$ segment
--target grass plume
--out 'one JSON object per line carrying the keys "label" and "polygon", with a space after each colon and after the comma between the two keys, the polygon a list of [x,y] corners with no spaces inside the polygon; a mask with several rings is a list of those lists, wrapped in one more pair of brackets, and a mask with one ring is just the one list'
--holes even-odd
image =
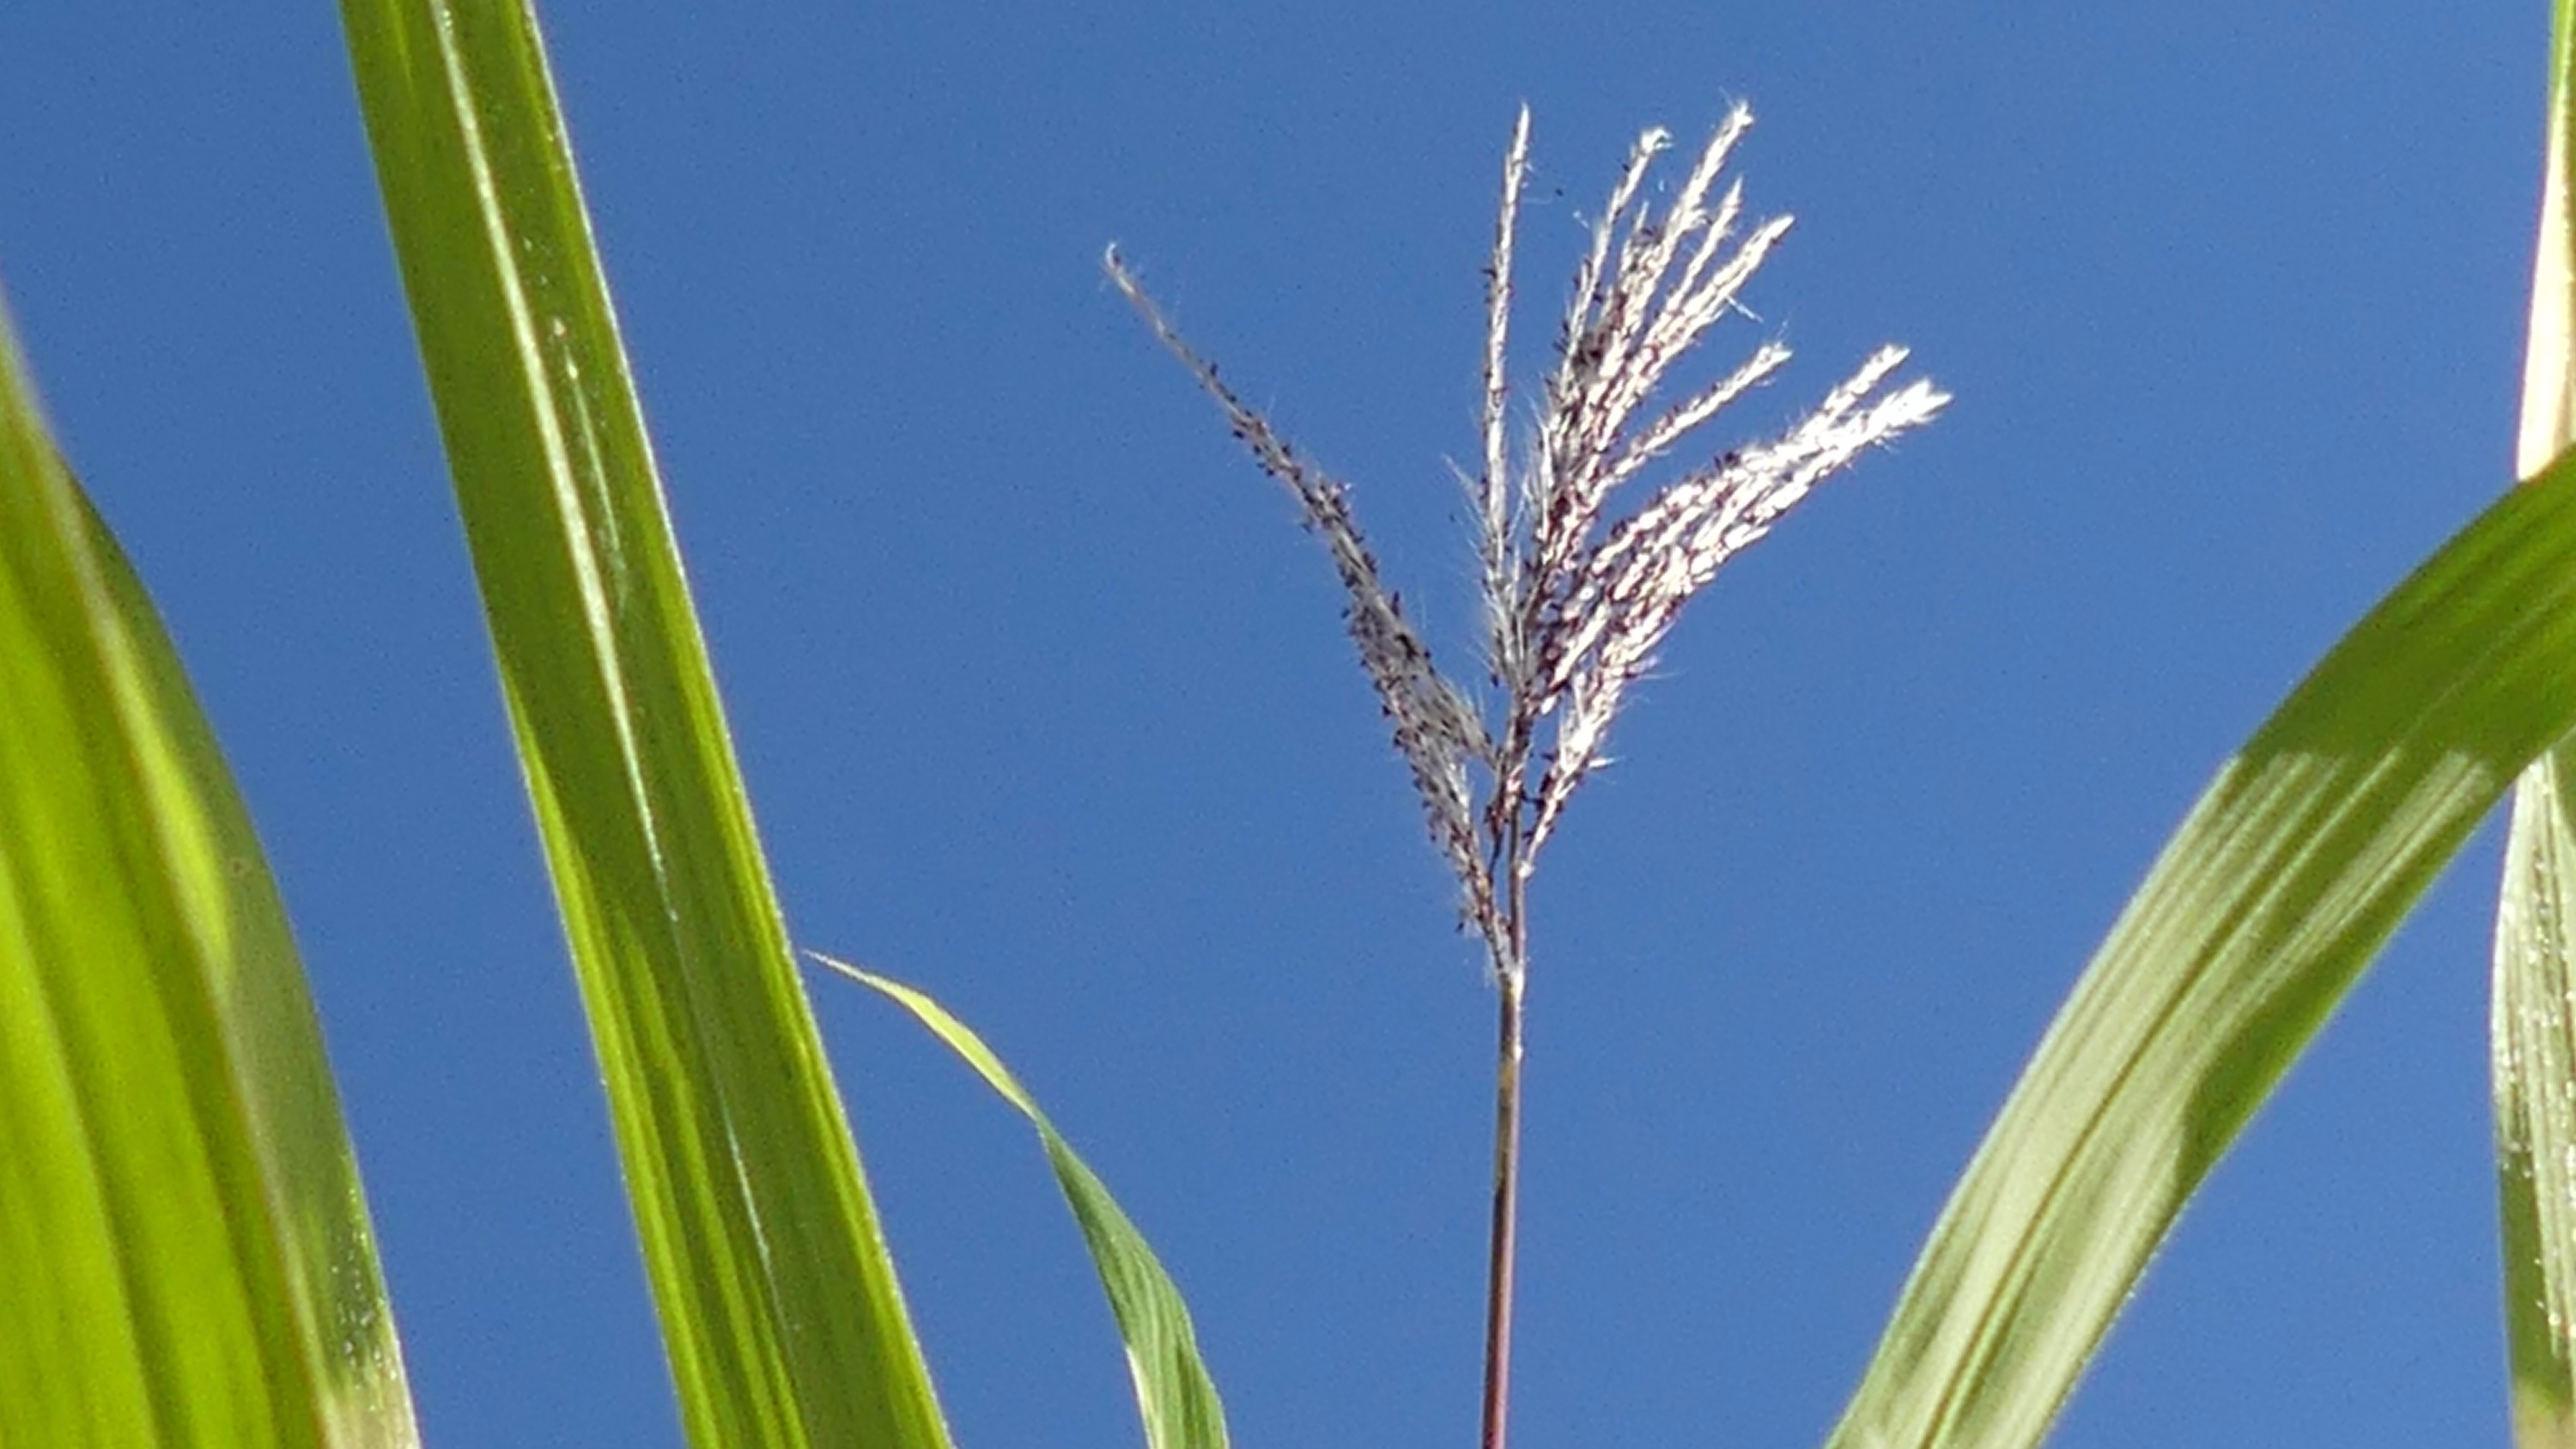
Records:
{"label": "grass plume", "polygon": [[1522,108],[1507,151],[1486,292],[1478,473],[1473,479],[1488,705],[1443,673],[1381,576],[1350,507],[1348,487],[1307,461],[1187,343],[1112,247],[1104,259],[1109,278],[1215,402],[1261,468],[1286,487],[1329,554],[1346,593],[1345,622],[1411,774],[1434,842],[1460,882],[1462,923],[1484,941],[1500,997],[1494,1199],[1490,1248],[1482,1449],[1503,1449],[1508,1395],[1523,1023],[1528,957],[1527,888],[1537,857],[1576,791],[1604,765],[1609,726],[1689,600],[1821,482],[1867,450],[1933,418],[1950,399],[1924,378],[1893,383],[1907,350],[1884,346],[1779,436],[1708,451],[1631,512],[1617,514],[1613,495],[1653,465],[1689,446],[1720,411],[1782,368],[1791,350],[1773,337],[1714,382],[1667,401],[1668,373],[1739,305],[1739,293],[1792,225],[1785,214],[1744,227],[1742,182],[1717,183],[1753,117],[1741,103],[1729,112],[1660,212],[1647,198],[1647,179],[1670,134],[1650,129],[1633,145],[1577,271],[1525,444],[1512,448],[1507,357],[1517,219],[1529,169],[1530,114]]}

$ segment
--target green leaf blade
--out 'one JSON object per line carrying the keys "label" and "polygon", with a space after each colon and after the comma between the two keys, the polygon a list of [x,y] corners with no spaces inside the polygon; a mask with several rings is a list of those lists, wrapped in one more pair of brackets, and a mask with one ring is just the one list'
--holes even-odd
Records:
{"label": "green leaf blade", "polygon": [[2499,502],[2396,590],[2329,654],[2209,787],[2163,853],[2058,1015],[1944,1210],[1832,1443],[1839,1449],[2017,1449],[2037,1442],[2180,1208],[2425,887],[2521,768],[2576,724],[2576,463],[2564,460]]}
{"label": "green leaf blade", "polygon": [[905,1008],[1027,1118],[1037,1132],[1061,1190],[1079,1226],[1119,1328],[1149,1449],[1227,1449],[1228,1441],[1221,1401],[1200,1353],[1186,1304],[1156,1255],[1095,1173],[1083,1162],[1003,1062],[979,1036],[926,993],[827,956],[809,952],[816,961],[883,994]]}
{"label": "green leaf blade", "polygon": [[523,765],[593,1032],[646,1262],[689,1434],[698,1446],[946,1445],[944,1428],[787,943],[695,619],[532,15],[524,5],[473,6],[430,0],[346,0],[342,8],[364,113]]}
{"label": "green leaf blade", "polygon": [[2499,904],[2492,991],[2492,1070],[2497,1136],[2501,1244],[2515,1441],[2523,1449],[2562,1449],[2576,1442],[2576,1265],[2576,978],[2568,933],[2576,906],[2576,818],[2571,818],[2566,774],[2573,763],[2564,747],[2544,757],[2517,783]]}
{"label": "green leaf blade", "polygon": [[0,1445],[409,1447],[419,1440],[352,1152],[283,910],[252,827],[178,661],[132,569],[89,507],[46,434],[5,316],[0,314],[0,1144]]}
{"label": "green leaf blade", "polygon": [[[2490,986],[2491,1083],[2497,1146],[2502,1278],[2514,1436],[2519,1449],[2576,1449],[2576,1199],[2576,979],[2567,913],[2576,903],[2576,834],[2571,834],[2570,770],[2576,763],[2563,744],[2528,770],[2515,789],[2500,891]],[[2576,3],[2559,0],[2554,9],[2544,184],[2531,299],[2516,462],[2528,472],[2576,438],[2576,228],[2571,228],[2570,168],[2576,165],[2576,89],[2571,89],[2571,60],[2576,60]]]}

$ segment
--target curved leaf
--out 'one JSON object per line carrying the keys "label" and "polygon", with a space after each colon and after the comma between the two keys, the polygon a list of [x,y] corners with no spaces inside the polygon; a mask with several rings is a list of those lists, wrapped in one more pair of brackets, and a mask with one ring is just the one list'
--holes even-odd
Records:
{"label": "curved leaf", "polygon": [[344,0],[342,11],[377,170],[499,663],[505,698],[565,921],[687,1429],[698,1446],[941,1446],[947,1437],[787,942],[684,579],[533,17],[524,3]]}
{"label": "curved leaf", "polygon": [[59,1448],[411,1446],[419,1439],[354,1160],[286,919],[254,832],[179,663],[132,569],[91,509],[43,429],[5,313],[0,315],[0,1444]]}
{"label": "curved leaf", "polygon": [[2177,1212],[2402,917],[2518,771],[2576,725],[2576,462],[2563,459],[2509,494],[2420,568],[2340,642],[2210,785],[2133,897],[2049,1030],[1946,1206],[1832,1443],[1840,1449],[2018,1448],[2036,1443]]}
{"label": "curved leaf", "polygon": [[1188,1309],[1156,1256],[1098,1178],[1074,1152],[1004,1064],[976,1034],[924,993],[817,952],[811,958],[880,992],[905,1007],[1029,1119],[1038,1134],[1068,1204],[1080,1226],[1121,1333],[1149,1449],[1226,1449],[1228,1441],[1219,1397],[1199,1353]]}

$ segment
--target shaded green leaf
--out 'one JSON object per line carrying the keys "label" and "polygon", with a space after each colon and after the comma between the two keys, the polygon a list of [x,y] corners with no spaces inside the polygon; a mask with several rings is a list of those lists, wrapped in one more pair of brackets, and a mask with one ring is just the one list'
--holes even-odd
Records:
{"label": "shaded green leaf", "polygon": [[793,962],[721,711],[581,198],[537,27],[526,5],[345,0],[342,9],[367,129],[494,645],[509,713],[587,1008],[638,1228],[689,1435],[697,1445],[934,1446],[947,1437]]}
{"label": "shaded green leaf", "polygon": [[827,956],[809,952],[817,962],[871,987],[905,1007],[1027,1117],[1036,1130],[1065,1197],[1081,1229],[1125,1344],[1132,1382],[1150,1449],[1225,1449],[1228,1441],[1218,1393],[1199,1353],[1188,1310],[1160,1262],[1100,1180],[1074,1152],[1006,1066],[976,1034],[925,993]]}
{"label": "shaded green leaf", "polygon": [[2518,771],[2576,724],[2576,462],[2562,460],[2499,502],[2396,589],[2338,644],[2211,784],[2155,864],[2061,1010],[1944,1209],[1832,1442],[1839,1449],[2017,1449],[2037,1442],[2177,1212],[2403,916]]}
{"label": "shaded green leaf", "polygon": [[0,1444],[61,1449],[174,1446],[411,1446],[419,1439],[360,1185],[310,999],[266,860],[173,649],[129,564],[95,515],[45,433],[7,317],[0,313]]}

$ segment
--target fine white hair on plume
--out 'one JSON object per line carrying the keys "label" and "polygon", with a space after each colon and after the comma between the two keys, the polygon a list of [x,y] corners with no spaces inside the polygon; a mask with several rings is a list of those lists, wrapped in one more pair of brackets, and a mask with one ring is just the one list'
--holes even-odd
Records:
{"label": "fine white hair on plume", "polygon": [[1487,673],[1495,689],[1487,713],[1434,664],[1431,651],[1382,579],[1350,508],[1347,487],[1306,460],[1185,341],[1111,247],[1104,258],[1109,278],[1224,413],[1233,433],[1297,501],[1306,527],[1323,542],[1345,590],[1348,629],[1413,778],[1434,841],[1460,881],[1462,919],[1486,941],[1495,971],[1516,987],[1527,961],[1523,889],[1537,855],[1581,782],[1602,767],[1608,728],[1689,599],[1828,475],[1939,413],[1951,398],[1920,377],[1889,389],[1907,350],[1885,346],[1779,437],[1727,447],[1612,522],[1611,494],[1691,439],[1726,406],[1775,375],[1791,352],[1772,338],[1719,378],[1650,412],[1671,370],[1739,305],[1739,293],[1792,225],[1785,214],[1744,228],[1742,182],[1717,183],[1753,116],[1741,103],[1728,112],[1661,211],[1647,200],[1647,177],[1671,137],[1650,129],[1632,147],[1578,266],[1528,444],[1516,456],[1507,430],[1512,396],[1506,365],[1517,219],[1529,169],[1530,113],[1522,107],[1507,150],[1492,253],[1486,269],[1478,469],[1471,481]]}

